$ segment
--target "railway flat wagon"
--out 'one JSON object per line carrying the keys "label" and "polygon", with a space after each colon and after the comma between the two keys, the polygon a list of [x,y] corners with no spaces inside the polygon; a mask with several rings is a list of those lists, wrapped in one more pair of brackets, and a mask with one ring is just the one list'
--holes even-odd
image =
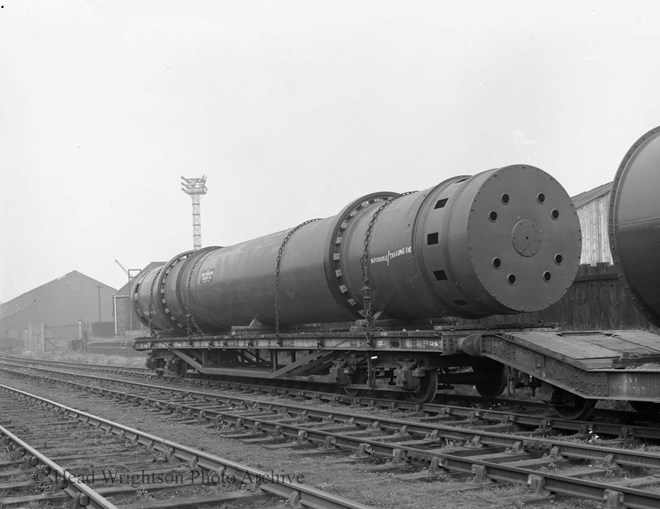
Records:
{"label": "railway flat wagon", "polygon": [[[162,266],[140,274],[130,291],[135,311],[152,334],[135,341],[134,349],[149,351],[148,365],[160,372],[168,369],[184,376],[189,369],[205,375],[274,379],[298,379],[315,376],[336,384],[350,394],[371,391],[400,394],[419,402],[432,400],[438,390],[461,384],[474,385],[483,396],[496,398],[503,391],[527,387],[566,417],[585,418],[598,400],[627,400],[642,412],[657,411],[660,400],[660,337],[647,331],[568,331],[541,325],[500,324],[494,327],[459,327],[451,317],[474,318],[539,311],[553,305],[567,292],[577,274],[581,247],[579,223],[573,204],[561,185],[548,174],[530,165],[513,165],[468,176],[456,176],[424,191],[402,194],[383,192],[360,197],[331,218],[306,221],[291,229],[225,248],[214,247],[182,253]],[[631,298],[653,324],[660,324],[660,178],[660,127],[642,136],[625,156],[617,173],[611,198],[610,235],[617,272]]]}

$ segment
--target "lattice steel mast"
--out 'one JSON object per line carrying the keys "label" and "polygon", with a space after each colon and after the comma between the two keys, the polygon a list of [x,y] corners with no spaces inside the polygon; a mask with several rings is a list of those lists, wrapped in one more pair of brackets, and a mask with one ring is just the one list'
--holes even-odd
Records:
{"label": "lattice steel mast", "polygon": [[201,178],[186,178],[182,176],[181,181],[182,190],[192,198],[193,230],[193,247],[195,251],[201,248],[201,224],[200,201],[201,197],[207,192],[206,181],[206,176],[202,176]]}

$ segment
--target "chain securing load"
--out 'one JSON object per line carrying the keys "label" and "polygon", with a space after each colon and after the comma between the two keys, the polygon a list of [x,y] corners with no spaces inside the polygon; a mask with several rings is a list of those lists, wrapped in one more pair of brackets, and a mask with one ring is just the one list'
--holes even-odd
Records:
{"label": "chain securing load", "polygon": [[281,263],[284,256],[286,246],[291,238],[298,230],[306,225],[320,220],[320,218],[315,218],[304,222],[291,229],[284,238],[278,250],[276,261],[275,280],[275,331],[277,344],[281,346],[280,333],[280,311],[279,306],[281,270]]}

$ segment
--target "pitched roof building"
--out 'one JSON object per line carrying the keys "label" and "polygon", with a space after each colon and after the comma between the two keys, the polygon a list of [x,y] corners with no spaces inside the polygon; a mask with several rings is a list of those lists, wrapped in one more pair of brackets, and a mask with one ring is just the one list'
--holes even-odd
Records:
{"label": "pitched roof building", "polygon": [[61,336],[55,330],[76,340],[79,322],[99,323],[112,321],[112,297],[117,290],[75,270],[61,277],[44,284],[0,305],[0,338],[21,338],[25,330],[38,330],[43,327],[50,330],[52,336]]}

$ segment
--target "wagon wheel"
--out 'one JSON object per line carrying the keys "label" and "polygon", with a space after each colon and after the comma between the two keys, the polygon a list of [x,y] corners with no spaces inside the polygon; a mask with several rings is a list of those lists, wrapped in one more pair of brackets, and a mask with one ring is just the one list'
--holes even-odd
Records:
{"label": "wagon wheel", "polygon": [[363,389],[355,389],[344,386],[343,391],[347,396],[352,397],[360,397],[362,396],[367,392]]}
{"label": "wagon wheel", "polygon": [[498,364],[487,368],[473,368],[473,372],[483,374],[486,378],[482,381],[475,384],[475,388],[482,397],[486,399],[494,399],[501,395],[507,385],[507,378],[506,371],[503,365]]}
{"label": "wagon wheel", "polygon": [[437,392],[438,384],[438,373],[436,369],[425,371],[425,376],[419,380],[419,391],[407,393],[407,397],[410,401],[418,403],[426,403],[431,401],[434,399]]}
{"label": "wagon wheel", "polygon": [[[367,373],[365,368],[360,367],[351,375],[350,382],[357,384],[366,384],[368,378]],[[360,397],[366,394],[367,391],[364,389],[356,389],[345,386],[341,388],[347,396],[352,397]]]}
{"label": "wagon wheel", "polygon": [[184,361],[179,361],[181,362],[177,363],[176,370],[176,375],[181,378],[185,378],[187,374],[188,368],[188,364]]}
{"label": "wagon wheel", "polygon": [[593,399],[586,399],[579,396],[570,394],[565,391],[561,391],[561,397],[562,403],[553,405],[555,411],[561,418],[572,420],[583,420],[588,418],[593,411],[597,400]]}

